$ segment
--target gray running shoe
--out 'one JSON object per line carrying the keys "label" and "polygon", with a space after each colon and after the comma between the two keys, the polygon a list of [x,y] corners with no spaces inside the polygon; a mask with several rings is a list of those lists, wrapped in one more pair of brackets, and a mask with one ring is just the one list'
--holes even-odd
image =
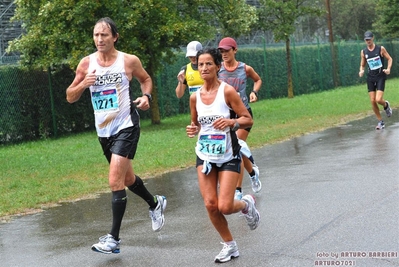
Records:
{"label": "gray running shoe", "polygon": [[223,248],[220,253],[216,256],[214,261],[217,263],[223,263],[229,261],[233,258],[235,258],[239,256],[239,253],[238,248],[235,242],[234,243],[234,244],[229,245],[223,242],[220,243],[223,244]]}
{"label": "gray running shoe", "polygon": [[162,196],[156,195],[158,202],[158,203],[157,207],[153,210],[150,209],[149,211],[149,215],[152,221],[152,227],[153,231],[160,231],[164,225],[165,220],[164,217],[164,211],[166,207],[167,203],[166,197]]}
{"label": "gray running shoe", "polygon": [[239,200],[241,200],[243,195],[241,191],[239,190],[235,190],[235,192],[234,199]]}
{"label": "gray running shoe", "polygon": [[386,113],[387,117],[391,117],[392,115],[392,110],[388,101],[384,101],[386,102],[386,108],[384,108],[384,109]]}
{"label": "gray running shoe", "polygon": [[108,234],[99,238],[99,243],[92,245],[91,249],[94,251],[103,253],[107,254],[116,253],[120,253],[120,244],[121,240],[117,241],[118,240],[115,240],[113,236],[109,234]]}
{"label": "gray running shoe", "polygon": [[379,130],[384,129],[385,125],[383,121],[379,121],[376,127],[376,130]]}
{"label": "gray running shoe", "polygon": [[258,193],[261,189],[262,188],[261,181],[259,179],[259,169],[257,165],[253,164],[253,169],[255,173],[255,175],[254,176],[250,176],[251,182],[251,184],[253,192]]}
{"label": "gray running shoe", "polygon": [[246,195],[241,199],[244,201],[248,204],[248,208],[247,213],[242,213],[246,220],[248,225],[249,226],[251,230],[255,230],[258,226],[260,221],[260,215],[258,211],[255,206],[255,200],[253,196],[251,195]]}

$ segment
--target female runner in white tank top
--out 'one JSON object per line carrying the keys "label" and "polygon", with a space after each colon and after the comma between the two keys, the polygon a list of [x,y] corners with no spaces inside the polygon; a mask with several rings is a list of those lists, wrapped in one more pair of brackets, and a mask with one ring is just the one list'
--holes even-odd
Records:
{"label": "female runner in white tank top", "polygon": [[[238,248],[229,229],[225,215],[242,212],[251,230],[256,229],[259,223],[260,216],[255,206],[255,199],[250,195],[246,195],[240,200],[234,199],[235,188],[241,171],[241,158],[240,147],[236,133],[239,128],[246,128],[252,126],[253,121],[248,111],[233,87],[219,80],[217,75],[221,65],[222,58],[218,49],[208,49],[199,51],[197,55],[199,70],[205,84],[195,93],[190,96],[191,124],[186,127],[187,135],[192,138],[198,135],[196,147],[197,163],[196,162],[199,188],[211,222],[223,240],[223,249],[215,258],[215,262],[225,262],[239,256]],[[230,116],[235,113],[239,118]]]}

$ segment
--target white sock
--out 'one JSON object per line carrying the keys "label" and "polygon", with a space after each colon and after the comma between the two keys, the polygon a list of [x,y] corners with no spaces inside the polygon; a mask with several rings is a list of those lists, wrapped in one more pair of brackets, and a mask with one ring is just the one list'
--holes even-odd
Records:
{"label": "white sock", "polygon": [[236,241],[232,240],[232,241],[225,242],[225,244],[230,245],[236,245]]}

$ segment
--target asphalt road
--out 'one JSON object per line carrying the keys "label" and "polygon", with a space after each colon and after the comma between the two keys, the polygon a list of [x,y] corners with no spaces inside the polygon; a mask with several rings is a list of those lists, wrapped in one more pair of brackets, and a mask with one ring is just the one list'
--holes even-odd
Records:
{"label": "asphalt road", "polygon": [[[250,231],[243,218],[236,214],[228,216],[229,224],[240,250],[240,257],[229,262],[225,266],[274,266],[278,267],[333,266],[389,267],[399,265],[399,111],[394,109],[394,116],[386,121],[386,128],[381,131],[374,130],[375,118],[370,117],[317,133],[310,134],[272,145],[253,150],[254,157],[261,170],[262,191],[256,195],[257,205],[261,215],[261,223],[256,230]],[[198,190],[195,168],[169,173],[153,179],[146,179],[147,188],[155,194],[163,194],[167,197],[166,224],[158,234],[152,231],[147,206],[141,199],[129,192],[128,206],[121,229],[121,253],[108,255],[92,252],[90,246],[97,241],[98,237],[107,233],[111,224],[110,194],[102,194],[95,198],[61,205],[36,214],[18,217],[0,225],[0,266],[7,267],[31,266],[36,267],[93,266],[184,266],[197,267],[218,265],[212,261],[221,249],[220,238],[210,223]],[[249,178],[244,179],[244,192],[251,193]]]}

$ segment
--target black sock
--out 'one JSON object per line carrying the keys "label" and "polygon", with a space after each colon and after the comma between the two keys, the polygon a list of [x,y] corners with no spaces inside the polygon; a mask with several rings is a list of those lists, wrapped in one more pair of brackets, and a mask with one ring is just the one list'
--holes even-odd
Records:
{"label": "black sock", "polygon": [[251,173],[248,174],[251,176],[251,177],[255,175],[255,171],[253,169]]}
{"label": "black sock", "polygon": [[241,192],[242,192],[242,188],[240,187],[236,187],[236,191],[237,190]]}
{"label": "black sock", "polygon": [[248,158],[252,164],[255,164],[254,160],[252,155]]}
{"label": "black sock", "polygon": [[144,185],[144,184],[140,177],[136,175],[136,179],[135,183],[128,187],[128,189],[140,197],[147,202],[151,209],[155,209],[157,205],[157,201],[155,197],[148,191]]}
{"label": "black sock", "polygon": [[121,226],[122,221],[125,211],[127,202],[127,198],[126,191],[124,190],[120,190],[118,191],[113,191],[112,194],[112,211],[113,217],[112,228],[110,234],[117,240],[119,240],[119,233]]}

